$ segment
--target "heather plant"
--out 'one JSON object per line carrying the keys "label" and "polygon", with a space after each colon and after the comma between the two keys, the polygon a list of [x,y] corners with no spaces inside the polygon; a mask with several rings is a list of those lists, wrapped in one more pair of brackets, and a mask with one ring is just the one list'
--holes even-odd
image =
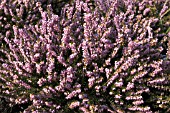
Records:
{"label": "heather plant", "polygon": [[[2,20],[0,24],[1,41],[0,50],[0,96],[4,98],[10,107],[20,106],[21,112],[26,113],[68,113],[72,112],[99,113],[107,112],[111,113],[118,112],[169,112],[170,103],[170,77],[168,72],[170,63],[168,56],[169,21],[170,17],[169,2],[164,0],[157,1],[151,0],[118,0],[114,1],[108,0],[76,0],[64,4],[61,11],[56,9],[54,1],[14,1],[10,3],[5,0],[0,4],[0,19]],[[16,7],[20,7],[16,12],[11,9]],[[25,13],[22,12],[24,8]]]}

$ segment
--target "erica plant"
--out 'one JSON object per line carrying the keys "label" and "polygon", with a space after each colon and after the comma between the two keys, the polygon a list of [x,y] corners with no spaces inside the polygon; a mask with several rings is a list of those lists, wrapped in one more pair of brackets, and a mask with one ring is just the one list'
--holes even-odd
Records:
{"label": "erica plant", "polygon": [[[161,0],[157,1],[153,0],[98,0],[76,0],[67,2],[55,1],[23,1],[11,1],[3,0],[0,4],[0,96],[6,100],[10,107],[19,106],[20,112],[27,113],[68,113],[72,112],[95,113],[102,113],[106,112],[111,113],[120,112],[118,113],[131,112],[144,112],[148,113],[157,112],[166,112],[170,111],[170,84],[169,67],[170,67],[168,43],[169,43],[169,26],[170,12],[168,0]],[[58,10],[54,5],[62,7]]]}

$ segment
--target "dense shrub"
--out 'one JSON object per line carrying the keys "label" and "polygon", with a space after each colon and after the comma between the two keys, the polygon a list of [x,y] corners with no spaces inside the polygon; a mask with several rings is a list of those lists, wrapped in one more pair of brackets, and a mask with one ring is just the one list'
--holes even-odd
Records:
{"label": "dense shrub", "polygon": [[97,113],[108,112],[112,113],[117,112],[166,112],[170,111],[170,83],[169,68],[170,62],[168,56],[169,25],[170,13],[169,4],[168,0],[161,0],[157,1],[153,0],[105,0],[78,0],[66,2],[58,1],[38,1],[34,0],[28,1],[22,1],[18,0],[11,1],[3,0],[0,5],[0,38],[1,42],[0,47],[0,96],[4,98],[9,107],[10,111],[15,112],[16,108],[25,113],[68,113],[72,112]]}

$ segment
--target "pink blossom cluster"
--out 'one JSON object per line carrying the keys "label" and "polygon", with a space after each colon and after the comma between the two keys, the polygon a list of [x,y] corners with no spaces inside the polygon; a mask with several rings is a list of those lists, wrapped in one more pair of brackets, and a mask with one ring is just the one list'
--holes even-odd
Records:
{"label": "pink blossom cluster", "polygon": [[[168,45],[169,37],[168,33],[162,33],[167,30],[170,23],[162,20],[168,18],[169,10],[170,5],[167,0],[159,0],[161,1],[150,0],[75,0],[63,6],[60,14],[56,14],[56,10],[52,1],[45,2],[44,0],[13,0],[3,0],[0,3],[0,89],[0,96],[2,96],[9,102],[11,107],[16,105],[27,104],[27,108],[24,108],[23,113],[44,113],[73,112],[96,113],[102,113],[106,112],[113,113],[117,112],[121,113],[128,112],[144,112],[149,113],[156,112],[160,110],[168,111],[170,105],[169,97],[170,87],[170,78],[169,73],[170,61],[168,61],[169,52]],[[166,51],[167,58],[163,59],[163,51]]]}

